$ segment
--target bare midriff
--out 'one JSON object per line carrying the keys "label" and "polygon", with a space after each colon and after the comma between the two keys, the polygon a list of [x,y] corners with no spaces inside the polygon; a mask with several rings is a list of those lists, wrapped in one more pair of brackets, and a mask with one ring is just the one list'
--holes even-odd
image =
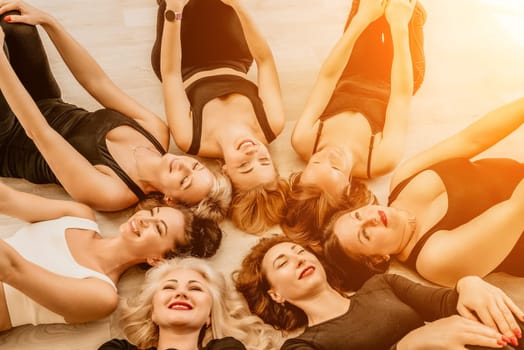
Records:
{"label": "bare midriff", "polygon": [[186,88],[194,82],[198,80],[206,77],[222,75],[234,75],[242,77],[247,79],[247,75],[244,73],[234,69],[227,67],[223,67],[225,68],[220,68],[198,72],[194,74],[184,81],[184,88]]}

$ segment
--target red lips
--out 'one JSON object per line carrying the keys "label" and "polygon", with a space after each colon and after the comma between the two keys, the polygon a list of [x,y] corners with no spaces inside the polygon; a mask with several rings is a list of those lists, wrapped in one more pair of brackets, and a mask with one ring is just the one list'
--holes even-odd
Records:
{"label": "red lips", "polygon": [[380,219],[384,225],[385,226],[387,227],[387,218],[386,214],[382,211],[378,211],[378,213],[380,217]]}
{"label": "red lips", "polygon": [[302,270],[302,271],[299,276],[299,280],[310,275],[315,271],[315,267],[313,266],[309,266]]}
{"label": "red lips", "polygon": [[177,301],[177,302],[170,303],[168,307],[169,309],[184,310],[191,310],[194,308],[189,303]]}

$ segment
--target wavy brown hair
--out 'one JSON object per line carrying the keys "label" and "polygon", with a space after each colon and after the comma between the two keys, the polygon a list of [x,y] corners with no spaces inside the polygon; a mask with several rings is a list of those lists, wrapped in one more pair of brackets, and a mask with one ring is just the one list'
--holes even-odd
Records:
{"label": "wavy brown hair", "polygon": [[[306,326],[308,322],[307,317],[303,310],[287,302],[282,304],[275,302],[267,292],[271,287],[267,278],[262,270],[262,262],[267,252],[273,247],[278,244],[288,242],[299,243],[284,235],[273,235],[261,238],[257,244],[251,248],[250,252],[245,256],[241,264],[240,270],[233,272],[233,278],[236,288],[245,298],[251,312],[259,317],[265,322],[271,325],[277,330],[290,331]],[[341,282],[328,265],[323,264],[326,270],[326,274],[329,284],[336,290],[342,292]],[[324,259],[320,256],[308,246],[299,244],[317,256],[322,263]]]}
{"label": "wavy brown hair", "polygon": [[183,214],[184,220],[184,242],[177,242],[176,246],[166,255],[166,258],[171,258],[177,256],[187,255],[204,258],[213,256],[217,251],[220,245],[222,237],[222,230],[216,221],[207,218],[203,218],[195,214],[194,211],[180,204],[172,204],[164,200],[162,196],[150,196],[138,203],[134,210],[135,212],[139,210],[150,210],[157,207],[169,207],[177,209]]}
{"label": "wavy brown hair", "polygon": [[368,204],[376,200],[374,195],[361,180],[352,178],[349,193],[344,189],[344,195],[338,197],[322,190],[318,187],[313,185],[305,185],[300,182],[302,172],[297,172],[290,175],[290,190],[286,208],[285,207],[286,215],[282,223],[282,228],[285,234],[299,242],[307,242],[311,245],[320,245],[322,238],[322,231],[331,218],[336,212],[347,209],[355,209]]}

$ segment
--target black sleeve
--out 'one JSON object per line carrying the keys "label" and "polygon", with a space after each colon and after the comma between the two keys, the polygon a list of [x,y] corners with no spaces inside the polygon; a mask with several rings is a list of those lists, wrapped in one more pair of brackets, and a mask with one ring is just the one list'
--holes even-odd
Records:
{"label": "black sleeve", "polygon": [[398,275],[394,274],[384,274],[384,279],[399,299],[416,310],[425,321],[432,321],[441,318],[457,314],[458,293],[453,289],[449,288],[431,287],[420,284]]}
{"label": "black sleeve", "polygon": [[204,350],[246,350],[245,346],[238,340],[232,337],[226,337],[224,338],[211,340],[206,346]]}
{"label": "black sleeve", "polygon": [[99,350],[138,350],[138,348],[127,341],[123,339],[113,339],[101,345],[98,349]]}

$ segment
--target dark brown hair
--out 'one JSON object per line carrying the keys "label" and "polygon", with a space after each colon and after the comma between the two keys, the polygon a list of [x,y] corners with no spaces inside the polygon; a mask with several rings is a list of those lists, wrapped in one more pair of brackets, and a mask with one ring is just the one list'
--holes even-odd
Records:
{"label": "dark brown hair", "polygon": [[193,211],[183,205],[177,204],[171,204],[167,202],[161,196],[151,196],[139,202],[135,208],[135,212],[139,210],[149,210],[158,207],[170,207],[178,210],[184,215],[184,222],[185,238],[184,242],[177,242],[173,250],[167,254],[166,258],[171,258],[175,256],[189,255],[196,257],[205,258],[213,256],[217,251],[220,245],[222,237],[222,230],[216,221],[195,215]]}

